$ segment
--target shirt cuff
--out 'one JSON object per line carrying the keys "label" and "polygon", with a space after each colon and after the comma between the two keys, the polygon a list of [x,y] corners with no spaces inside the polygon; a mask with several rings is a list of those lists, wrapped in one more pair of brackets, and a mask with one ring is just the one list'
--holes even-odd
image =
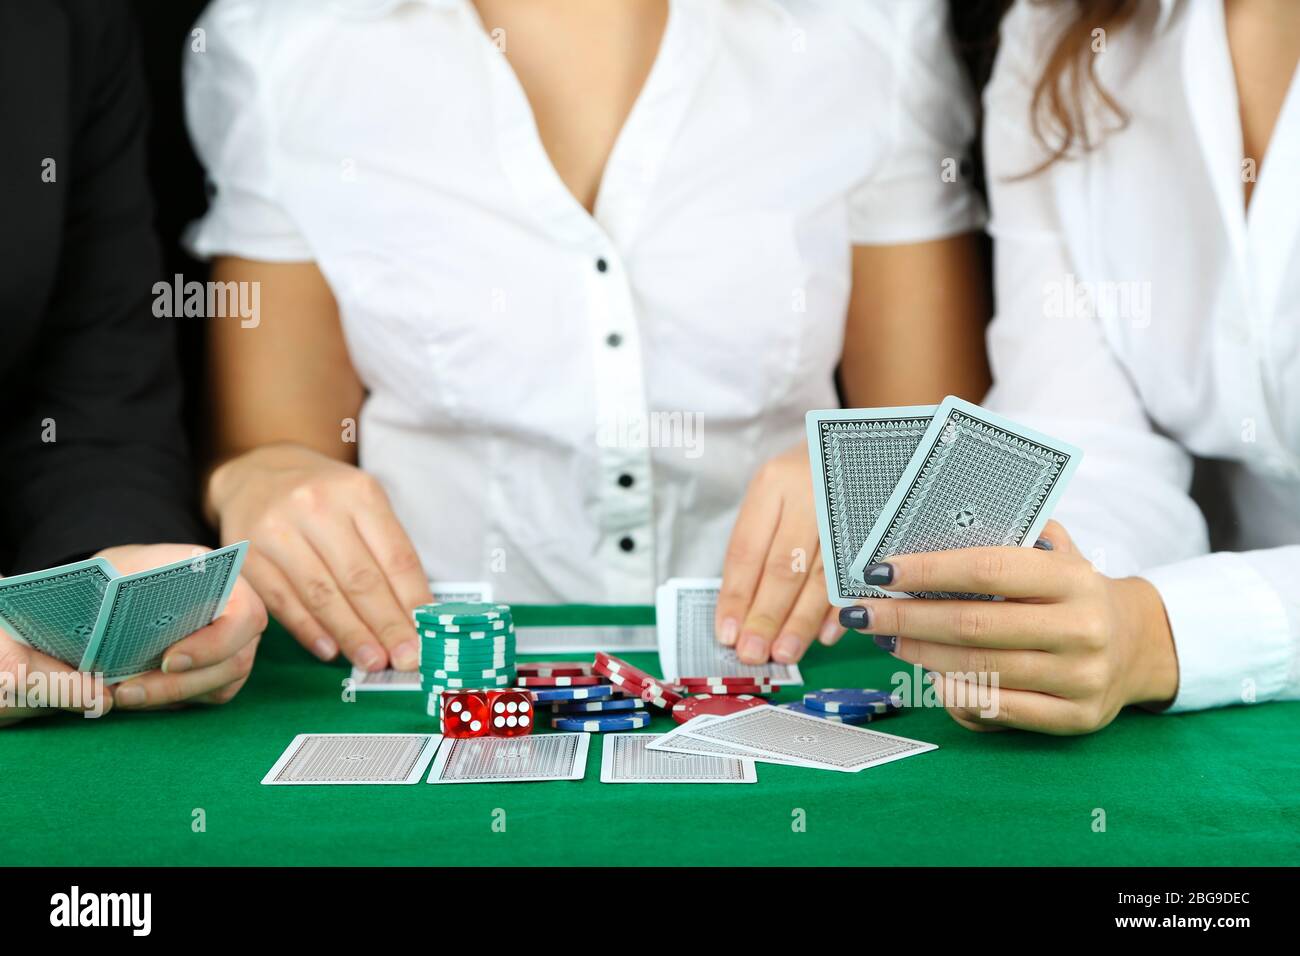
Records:
{"label": "shirt cuff", "polygon": [[985,210],[979,199],[962,184],[950,184],[941,188],[960,192],[935,195],[934,183],[927,181],[923,185],[894,181],[874,187],[870,199],[860,194],[850,201],[848,233],[852,244],[865,246],[907,244],[940,240],[981,230],[987,222]]}
{"label": "shirt cuff", "polygon": [[1288,615],[1281,597],[1251,564],[1235,553],[1216,553],[1148,570],[1140,574],[1160,592],[1168,616],[1178,658],[1179,689],[1169,711],[1178,712],[1267,700],[1281,692],[1286,680],[1291,641]]}

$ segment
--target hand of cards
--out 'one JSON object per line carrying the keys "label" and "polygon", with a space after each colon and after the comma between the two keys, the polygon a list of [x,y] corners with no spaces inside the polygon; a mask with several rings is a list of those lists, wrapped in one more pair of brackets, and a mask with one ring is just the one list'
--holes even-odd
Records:
{"label": "hand of cards", "polygon": [[137,573],[122,576],[105,558],[95,558],[46,570],[0,579],[0,624],[17,641],[80,670],[101,673],[106,683],[115,683],[160,667],[165,652],[173,645],[211,622],[222,613],[239,574],[249,544],[244,541],[188,559]]}
{"label": "hand of cards", "polygon": [[[976,405],[951,396],[938,406],[809,411],[806,420],[821,545],[830,603],[846,607],[863,598],[899,596],[865,583],[862,570],[893,555],[986,546],[1032,546],[1083,455],[1079,449],[1010,421]],[[982,597],[986,596],[914,593],[912,597]]]}

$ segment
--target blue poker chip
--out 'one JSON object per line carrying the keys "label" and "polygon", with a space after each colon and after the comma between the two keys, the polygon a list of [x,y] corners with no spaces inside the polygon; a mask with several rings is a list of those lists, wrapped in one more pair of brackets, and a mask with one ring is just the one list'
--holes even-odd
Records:
{"label": "blue poker chip", "polygon": [[861,689],[825,689],[806,693],[803,698],[803,706],[822,713],[844,716],[857,716],[886,713],[901,708],[901,700],[895,693],[867,688]]}
{"label": "blue poker chip", "polygon": [[622,713],[555,716],[551,721],[551,728],[558,730],[594,733],[642,729],[650,723],[651,715],[643,710],[634,712]]}
{"label": "blue poker chip", "polygon": [[537,702],[553,701],[573,701],[606,699],[614,696],[614,685],[597,685],[581,687],[527,688]]}
{"label": "blue poker chip", "polygon": [[594,712],[629,711],[645,709],[645,702],[638,698],[610,698],[601,700],[587,701],[572,701],[556,702],[551,704],[552,713],[558,715],[567,715]]}
{"label": "blue poker chip", "polygon": [[872,714],[851,715],[833,714],[811,708],[797,702],[787,702],[775,706],[808,716],[833,722],[855,725],[870,723],[877,716]]}

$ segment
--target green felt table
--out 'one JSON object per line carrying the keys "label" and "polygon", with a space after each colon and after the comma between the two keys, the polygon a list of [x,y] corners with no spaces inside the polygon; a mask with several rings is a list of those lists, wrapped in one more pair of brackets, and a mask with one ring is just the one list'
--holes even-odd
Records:
{"label": "green felt table", "polygon": [[[1300,863],[1300,704],[1267,704],[1172,716],[1127,711],[1102,733],[1075,738],[965,732],[938,709],[913,709],[878,725],[881,729],[938,744],[939,750],[852,774],[760,764],[755,785],[613,785],[600,783],[600,739],[593,735],[585,780],[492,785],[267,787],[259,782],[294,736],[304,732],[406,732],[434,730],[418,693],[384,692],[343,700],[344,667],[317,663],[275,626],[265,635],[254,676],[229,706],[156,713],[115,713],[95,722],[63,714],[0,731],[0,865],[562,865],[566,864],[657,865],[1284,865]],[[808,687],[887,686],[899,663],[853,633],[834,648],[814,647],[802,666]],[[656,669],[655,654],[635,654],[633,663]],[[660,732],[675,725],[663,714],[649,728]],[[1105,831],[1094,831],[1097,810],[1105,813]],[[195,810],[202,810],[206,827],[195,833]]]}

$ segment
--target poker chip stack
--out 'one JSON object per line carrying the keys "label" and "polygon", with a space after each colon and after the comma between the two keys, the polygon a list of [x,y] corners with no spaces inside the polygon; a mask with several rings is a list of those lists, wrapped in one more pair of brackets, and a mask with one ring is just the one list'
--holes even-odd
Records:
{"label": "poker chip stack", "polygon": [[677,683],[683,687],[686,693],[693,695],[730,696],[738,695],[759,696],[769,696],[777,693],[779,689],[768,677],[738,676],[716,676],[712,677],[679,677]]}
{"label": "poker chip stack", "polygon": [[551,715],[550,726],[556,730],[595,733],[638,730],[648,725],[651,715],[646,709],[645,701],[626,692],[589,663],[569,661],[526,662],[519,665],[519,684],[530,690],[540,706],[549,706]]}
{"label": "poker chip stack", "polygon": [[806,693],[801,704],[793,702],[779,705],[783,708],[834,722],[861,725],[899,712],[903,706],[900,694],[869,688],[855,689],[825,689]]}
{"label": "poker chip stack", "polygon": [[[595,673],[606,678],[628,698],[638,700],[667,711],[683,699],[683,688],[666,683],[662,678],[655,677],[619,658],[603,652],[597,652],[592,667]],[[649,716],[648,712],[644,721],[648,724]]]}
{"label": "poker chip stack", "polygon": [[432,717],[440,716],[440,698],[443,691],[457,689],[481,689],[492,690],[512,687],[516,684],[515,632],[509,605],[494,603],[437,603],[420,606],[413,614],[420,637],[420,663],[421,685],[426,697],[426,711]]}

